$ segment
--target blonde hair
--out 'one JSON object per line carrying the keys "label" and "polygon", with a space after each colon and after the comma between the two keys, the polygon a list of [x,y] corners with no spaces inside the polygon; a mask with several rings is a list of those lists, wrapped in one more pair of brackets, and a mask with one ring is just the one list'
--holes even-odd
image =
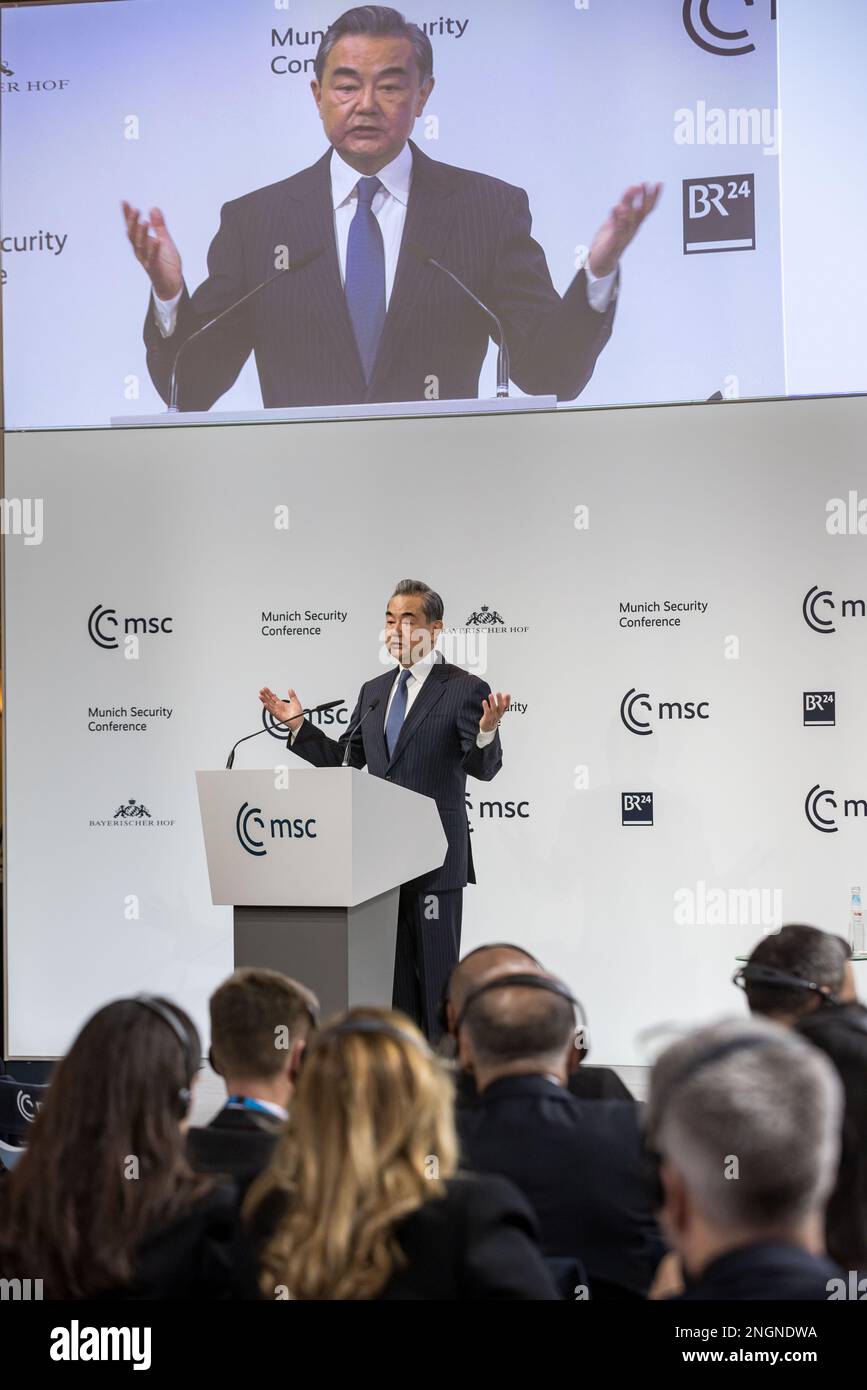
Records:
{"label": "blonde hair", "polygon": [[276,1191],[286,1194],[286,1208],[262,1252],[260,1286],[267,1297],[284,1288],[292,1299],[373,1299],[405,1260],[393,1228],[429,1200],[445,1196],[444,1182],[458,1167],[451,1076],[430,1050],[421,1032],[401,1013],[379,1008],[354,1008],[336,1020],[308,1048],[292,1103],[291,1114],[269,1167],[253,1185],[245,1205],[246,1217]]}

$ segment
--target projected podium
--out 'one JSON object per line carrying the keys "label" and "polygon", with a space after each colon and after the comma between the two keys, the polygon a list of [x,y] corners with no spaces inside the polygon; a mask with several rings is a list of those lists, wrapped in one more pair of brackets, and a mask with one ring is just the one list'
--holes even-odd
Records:
{"label": "projected podium", "polygon": [[399,885],[442,865],[448,844],[434,800],[351,768],[291,768],[284,773],[288,786],[276,788],[274,770],[197,771],[196,777],[213,904],[234,907],[234,965],[258,965],[278,969],[306,984],[318,994],[324,1016],[357,1003],[391,1005]]}

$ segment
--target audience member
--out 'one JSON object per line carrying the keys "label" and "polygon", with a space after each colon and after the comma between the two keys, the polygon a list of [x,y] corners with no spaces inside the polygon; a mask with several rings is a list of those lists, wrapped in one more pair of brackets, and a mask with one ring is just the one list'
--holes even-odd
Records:
{"label": "audience member", "polygon": [[854,976],[848,944],[843,938],[804,924],[790,924],[760,939],[746,963],[733,978],[744,990],[751,1013],[764,1016],[784,1026],[792,1026],[800,1018],[830,1004],[853,1002],[856,997]]}

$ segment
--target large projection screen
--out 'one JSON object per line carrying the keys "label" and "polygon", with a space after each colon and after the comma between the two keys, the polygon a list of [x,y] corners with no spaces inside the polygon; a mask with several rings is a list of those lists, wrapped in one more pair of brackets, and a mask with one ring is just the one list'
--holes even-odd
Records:
{"label": "large projection screen", "polygon": [[[384,604],[396,579],[421,576],[445,596],[449,654],[513,697],[503,728],[504,768],[492,784],[467,784],[478,885],[466,889],[463,948],[491,939],[520,941],[566,979],[588,1007],[596,1062],[645,1062],[641,1030],[665,1020],[685,1022],[743,1007],[730,982],[737,956],[785,918],[846,932],[851,886],[864,882],[867,763],[861,723],[866,665],[867,401],[855,398],[454,419],[9,434],[6,441],[6,497],[41,505],[41,527],[6,538],[6,906],[7,1056],[61,1055],[87,1013],[112,997],[145,989],[174,996],[205,1026],[207,995],[231,967],[231,915],[210,903],[194,782],[195,769],[222,766],[234,740],[259,726],[258,688],[297,689],[306,704],[341,698],[338,732],[363,680],[378,673]],[[286,763],[285,746],[266,734],[239,750],[238,768]]]}

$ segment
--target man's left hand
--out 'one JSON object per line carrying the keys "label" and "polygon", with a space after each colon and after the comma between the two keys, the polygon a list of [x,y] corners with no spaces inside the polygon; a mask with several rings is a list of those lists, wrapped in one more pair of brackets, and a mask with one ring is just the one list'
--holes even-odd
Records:
{"label": "man's left hand", "polygon": [[600,277],[610,274],[616,269],[621,255],[632,240],[641,224],[656,206],[662,187],[661,183],[630,186],[599,229],[593,240],[588,259],[588,265],[593,274]]}
{"label": "man's left hand", "polygon": [[510,694],[497,693],[483,699],[483,715],[480,722],[479,731],[483,733],[492,732],[496,729],[502,717],[508,709],[510,702]]}

